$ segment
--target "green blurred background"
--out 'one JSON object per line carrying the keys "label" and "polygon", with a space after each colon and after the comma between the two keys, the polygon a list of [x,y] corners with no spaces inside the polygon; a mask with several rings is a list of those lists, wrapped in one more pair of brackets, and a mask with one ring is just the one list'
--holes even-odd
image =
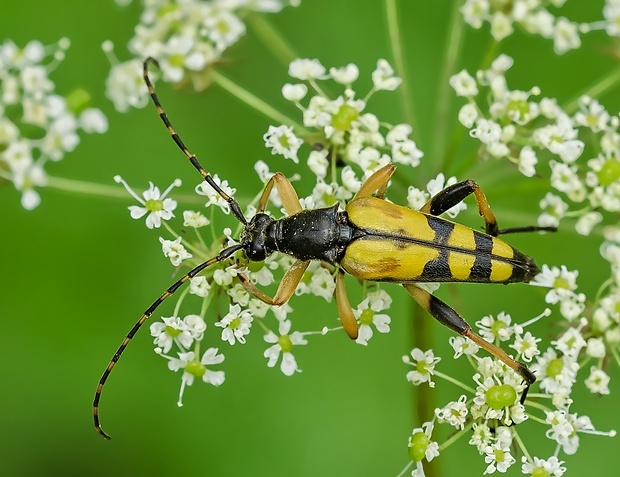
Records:
{"label": "green blurred background", "polygon": [[[0,188],[1,232],[0,316],[4,331],[0,402],[0,474],[8,476],[206,475],[213,476],[312,476],[316,475],[395,476],[407,462],[407,436],[420,422],[413,417],[416,402],[401,359],[412,347],[411,304],[400,287],[393,286],[392,333],[373,338],[368,349],[351,343],[342,332],[314,339],[295,354],[304,373],[288,378],[268,367],[262,354],[266,346],[256,328],[245,346],[219,345],[226,353],[226,384],[217,389],[198,383],[186,391],[183,409],[176,408],[180,376],[167,370],[165,362],[154,354],[148,329],[139,334],[113,374],[101,403],[102,422],[114,440],[104,441],[92,429],[91,402],[99,376],[124,335],[148,304],[172,282],[170,265],[162,258],[158,235],[128,217],[129,199],[106,199],[43,189],[41,207],[29,213],[20,208],[18,194],[8,185]],[[79,147],[61,162],[47,166],[49,175],[112,185],[116,173],[143,191],[151,180],[163,188],[178,176],[184,180],[183,191],[190,192],[198,177],[166,134],[153,108],[117,114],[104,96],[104,82],[110,67],[99,45],[111,38],[121,59],[128,58],[125,46],[138,20],[140,4],[121,9],[111,2],[23,0],[1,4],[0,35],[21,45],[34,38],[48,44],[66,35],[73,42],[66,59],[52,77],[60,94],[84,86],[110,119],[109,133],[84,137]],[[271,156],[261,138],[271,122],[216,86],[199,95],[161,85],[158,92],[178,131],[209,168],[235,185],[241,198],[252,196],[261,188],[251,165],[260,158],[289,175],[297,171],[292,163]],[[360,68],[359,92],[366,92],[377,58],[391,59],[383,1],[309,0],[268,18],[301,57],[318,58],[328,67],[355,62]],[[402,181],[421,186],[438,172],[431,143],[452,2],[398,2],[404,52],[417,128],[412,135],[426,155],[420,170],[401,171]],[[516,60],[508,79],[512,88],[541,87],[543,94],[567,102],[617,65],[606,34],[586,35],[582,49],[557,57],[550,41],[517,32],[500,46]],[[509,242],[545,263],[580,269],[580,288],[591,297],[609,271],[598,255],[598,237],[580,238],[566,226],[557,235],[510,237]],[[482,184],[503,226],[515,226],[535,222],[536,205],[544,190],[520,179],[518,173],[486,162],[465,170],[455,162],[444,173],[470,176]],[[278,108],[292,114],[295,110],[280,97],[280,86],[288,80],[287,69],[251,31],[229,53],[221,72]],[[495,287],[464,286],[443,288],[439,293],[473,323],[485,314],[514,310],[513,319],[523,322],[544,308],[543,291],[523,286]],[[567,459],[570,475],[606,474],[611,451],[618,449],[618,440],[582,436],[580,453]],[[587,395],[580,383],[573,412],[589,414],[600,429],[620,427],[617,409],[618,369],[612,369],[611,398]],[[439,465],[445,475],[481,475],[486,465],[464,441],[442,454]],[[488,28],[478,31],[467,28],[457,69],[476,70],[489,48]],[[450,333],[428,318],[426,330],[443,359],[441,370],[453,375],[470,370],[464,362],[453,362],[447,342]],[[318,299],[295,299],[293,320],[302,329],[312,329],[313,314],[335,313],[335,306]],[[382,119],[395,123],[403,119],[397,94],[380,93],[368,107]],[[573,20],[590,21],[600,18],[603,1],[569,1],[563,13]],[[527,422],[523,433],[530,451],[546,458],[553,451],[542,426]],[[459,390],[442,382],[430,394],[440,404],[459,397]],[[611,113],[620,109],[620,95],[617,89],[601,99]],[[548,321],[538,325],[537,332],[549,335],[554,326]],[[313,185],[302,181],[299,195],[307,194]],[[464,153],[476,146],[468,137],[463,142]],[[402,202],[405,194],[396,189],[391,199]],[[462,220],[478,227],[474,212]]]}

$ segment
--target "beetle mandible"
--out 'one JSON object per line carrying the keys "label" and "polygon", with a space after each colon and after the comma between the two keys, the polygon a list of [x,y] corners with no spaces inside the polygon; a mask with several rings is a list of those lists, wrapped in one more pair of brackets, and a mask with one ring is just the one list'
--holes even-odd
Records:
{"label": "beetle mandible", "polygon": [[[535,277],[539,270],[534,260],[496,237],[501,234],[556,229],[533,226],[499,230],[495,217],[483,192],[474,180],[466,180],[447,187],[433,197],[418,211],[387,202],[384,197],[395,166],[389,164],[379,169],[366,180],[342,212],[338,206],[303,211],[294,187],[283,174],[277,173],[269,179],[259,199],[256,213],[249,221],[245,217],[237,201],[222,190],[187,147],[173,128],[160,103],[148,74],[149,63],[158,66],[156,59],[148,58],[143,63],[143,76],[151,98],[172,138],[209,185],[227,202],[233,214],[244,227],[238,243],[225,248],[216,256],[198,265],[168,288],[143,314],[127,335],[110,361],[99,381],[93,401],[93,417],[96,430],[106,439],[110,438],[102,429],[99,419],[99,401],[107,378],[134,335],[155,310],[183,284],[210,266],[226,259],[241,249],[249,261],[261,261],[276,251],[295,257],[295,262],[282,279],[274,296],[270,297],[251,283],[243,273],[238,274],[241,283],[250,294],[270,305],[280,306],[290,300],[311,260],[324,261],[336,267],[335,294],[339,316],[344,329],[353,340],[358,336],[358,325],[346,293],[344,281],[345,273],[363,280],[400,283],[419,305],[441,323],[460,335],[467,337],[521,375],[529,388],[537,378],[524,364],[513,359],[502,349],[479,336],[455,310],[416,284],[424,282],[528,283]],[[485,233],[438,217],[473,193],[485,225]],[[276,220],[265,212],[273,186],[277,189],[287,216]],[[525,401],[527,387],[520,398]]]}

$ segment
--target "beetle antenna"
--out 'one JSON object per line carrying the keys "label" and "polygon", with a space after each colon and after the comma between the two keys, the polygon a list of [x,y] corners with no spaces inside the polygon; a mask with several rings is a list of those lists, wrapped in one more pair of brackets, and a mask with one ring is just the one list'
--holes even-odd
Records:
{"label": "beetle antenna", "polygon": [[174,294],[179,287],[206,268],[218,262],[222,261],[243,247],[243,244],[236,244],[222,250],[218,255],[202,263],[194,268],[167,289],[142,315],[129,332],[110,361],[99,381],[94,398],[92,410],[95,428],[100,435],[106,439],[110,439],[110,436],[104,432],[100,424],[99,417],[99,403],[103,388],[111,372],[130,342],[133,337],[144,323],[163,302],[169,297]]}
{"label": "beetle antenna", "polygon": [[190,152],[172,126],[158,99],[153,85],[149,77],[148,70],[148,65],[151,63],[159,68],[159,63],[153,57],[149,57],[144,60],[143,67],[143,76],[151,98],[157,109],[159,115],[174,141],[187,157],[191,163],[198,171],[204,179],[228,204],[233,214],[243,225],[247,225],[247,221],[244,216],[240,208],[238,203],[235,199],[224,192],[219,185],[215,183],[210,173],[205,170],[199,162],[194,154]]}

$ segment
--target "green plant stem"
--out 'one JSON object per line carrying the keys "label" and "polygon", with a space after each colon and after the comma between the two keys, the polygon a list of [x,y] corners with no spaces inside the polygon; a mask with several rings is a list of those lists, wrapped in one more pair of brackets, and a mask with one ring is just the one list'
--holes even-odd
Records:
{"label": "green plant stem", "polygon": [[310,133],[301,125],[289,117],[274,108],[259,98],[235,83],[231,80],[215,70],[212,73],[213,82],[221,87],[255,110],[278,123],[295,127],[297,135],[306,135]]}
{"label": "green plant stem", "polygon": [[473,426],[473,421],[470,421],[463,429],[455,433],[442,444],[439,447],[439,451],[441,452],[451,445],[465,434],[469,432]]}
{"label": "green plant stem", "polygon": [[414,131],[417,131],[416,121],[413,109],[413,103],[411,98],[409,84],[404,62],[404,57],[400,32],[398,21],[398,16],[396,0],[386,0],[385,2],[388,31],[391,49],[395,67],[397,74],[402,81],[399,90],[401,96],[403,112],[405,120],[412,127]]}
{"label": "green plant stem", "polygon": [[441,157],[442,161],[438,170],[446,172],[449,161],[451,156],[446,155],[445,148],[448,126],[452,94],[450,92],[449,78],[454,74],[463,42],[463,35],[464,31],[463,26],[462,16],[459,10],[460,2],[453,2],[453,7],[450,20],[448,27],[448,37],[444,55],[443,68],[439,80],[437,103],[437,109],[435,115],[435,121],[434,134],[431,151],[432,157]]}
{"label": "green plant stem", "polygon": [[254,13],[247,16],[247,22],[257,36],[273,53],[283,64],[287,65],[292,61],[298,57],[298,56],[291,46],[273,26],[271,22],[262,14]]}
{"label": "green plant stem", "polygon": [[436,371],[435,370],[434,375],[447,381],[453,384],[454,384],[465,391],[471,393],[471,394],[475,394],[476,390],[453,378],[446,374]]}
{"label": "green plant stem", "polygon": [[562,108],[569,113],[576,111],[579,107],[579,100],[582,96],[599,97],[603,95],[614,88],[620,87],[620,68],[616,68],[601,78],[575,97]]}
{"label": "green plant stem", "polygon": [[[48,182],[47,187],[53,189],[79,194],[111,198],[127,199],[129,196],[126,190],[121,186],[117,186],[93,183],[89,182],[59,177],[48,176]],[[194,195],[175,195],[175,199],[182,202],[199,204],[204,202],[204,200]]]}
{"label": "green plant stem", "polygon": [[[410,333],[410,341],[412,344],[412,348],[416,347],[425,350],[432,348],[433,340],[432,331],[432,327],[427,325],[430,321],[424,310],[411,300],[410,303],[410,314],[411,318]],[[412,399],[413,409],[413,414],[415,417],[416,427],[432,418],[436,407],[435,397],[435,393],[431,393],[426,387],[423,390],[421,386],[414,386]],[[425,473],[427,477],[437,477],[441,475],[438,459],[435,459],[425,464]]]}

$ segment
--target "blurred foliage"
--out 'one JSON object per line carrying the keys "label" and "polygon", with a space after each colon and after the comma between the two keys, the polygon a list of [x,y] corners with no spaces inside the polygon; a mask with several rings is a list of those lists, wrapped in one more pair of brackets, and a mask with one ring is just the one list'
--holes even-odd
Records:
{"label": "blurred foliage", "polygon": [[[342,332],[314,340],[296,355],[303,372],[289,379],[267,365],[262,353],[266,346],[256,328],[247,343],[226,354],[227,383],[217,389],[197,383],[185,395],[185,407],[175,406],[180,381],[153,352],[148,330],[139,334],[114,373],[101,404],[102,421],[114,440],[105,443],[94,431],[91,420],[92,397],[101,372],[118,344],[146,306],[172,282],[170,265],[161,256],[158,234],[131,220],[126,209],[131,199],[107,199],[42,189],[42,205],[32,213],[21,209],[14,189],[2,183],[0,190],[1,213],[0,310],[4,333],[0,411],[0,474],[8,476],[207,475],[241,476],[396,475],[407,462],[407,436],[419,423],[414,417],[415,400],[400,357],[411,349],[411,304],[401,288],[393,286],[392,333],[374,337],[367,349],[351,343]],[[177,177],[184,179],[183,191],[190,193],[198,178],[166,133],[152,107],[119,115],[104,96],[104,82],[110,66],[99,46],[111,38],[121,59],[141,9],[137,2],[123,9],[110,0],[96,2],[25,0],[3,4],[0,27],[3,37],[22,45],[32,38],[48,44],[66,35],[73,42],[66,59],[51,76],[62,94],[80,86],[92,93],[94,103],[108,114],[111,130],[105,135],[87,137],[63,162],[48,165],[50,175],[112,185],[115,173],[145,190],[149,179],[164,187]],[[241,199],[253,196],[261,187],[251,165],[259,158],[268,161],[272,170],[295,173],[294,164],[271,156],[261,140],[270,122],[216,86],[200,94],[160,86],[159,95],[177,130],[210,170],[231,181]],[[383,1],[309,0],[268,18],[300,57],[318,58],[329,67],[354,62],[360,67],[360,83],[368,82],[378,58],[391,58]],[[431,143],[452,2],[402,2],[397,2],[416,128],[412,136],[426,155],[419,170],[402,171],[399,181],[420,186],[440,171]],[[539,85],[544,95],[568,102],[616,65],[607,35],[595,33],[585,37],[582,48],[557,57],[549,41],[518,32],[501,44],[501,50],[516,59],[508,80],[515,89]],[[251,30],[228,54],[222,72],[272,105],[292,114],[296,111],[280,95],[281,85],[288,80],[287,68]],[[597,252],[598,237],[580,238],[568,226],[555,235],[510,237],[510,242],[545,263],[580,269],[580,288],[591,297],[607,272]],[[525,286],[493,287],[462,285],[444,287],[439,294],[473,323],[485,314],[515,310],[512,318],[523,322],[544,308],[543,291]],[[518,214],[519,210],[535,210],[541,192],[527,187],[516,172],[503,173],[491,163],[479,163],[463,172],[456,161],[444,173],[470,176],[483,185],[502,225],[515,226],[535,222],[535,214]],[[570,476],[605,471],[617,440],[584,436],[577,456],[567,459]],[[620,373],[612,369],[611,397],[595,398],[580,387],[574,411],[590,415],[600,428],[619,427],[615,403]],[[439,457],[444,475],[480,475],[486,466],[463,442]],[[478,32],[468,27],[456,70],[479,68],[491,46],[487,26]],[[456,375],[467,365],[453,362],[446,339],[451,334],[428,317],[427,326],[444,371]],[[316,314],[335,314],[335,306],[318,300],[295,298],[293,319],[307,329]],[[395,122],[403,117],[397,95],[376,94],[371,105],[381,118]],[[567,2],[567,15],[584,21],[599,18],[603,1]],[[443,383],[429,394],[440,402],[459,397],[456,389]],[[620,110],[618,88],[600,101],[612,112]],[[526,445],[551,447],[541,432]],[[461,219],[476,228],[479,220],[474,212]],[[471,153],[475,142],[465,137],[462,154]],[[404,191],[396,188],[392,200],[404,202]],[[550,321],[537,324],[539,330],[555,329]],[[301,182],[300,195],[309,192],[312,184]],[[464,129],[452,120],[446,132],[449,138],[453,127]],[[526,423],[534,431],[544,427]]]}

